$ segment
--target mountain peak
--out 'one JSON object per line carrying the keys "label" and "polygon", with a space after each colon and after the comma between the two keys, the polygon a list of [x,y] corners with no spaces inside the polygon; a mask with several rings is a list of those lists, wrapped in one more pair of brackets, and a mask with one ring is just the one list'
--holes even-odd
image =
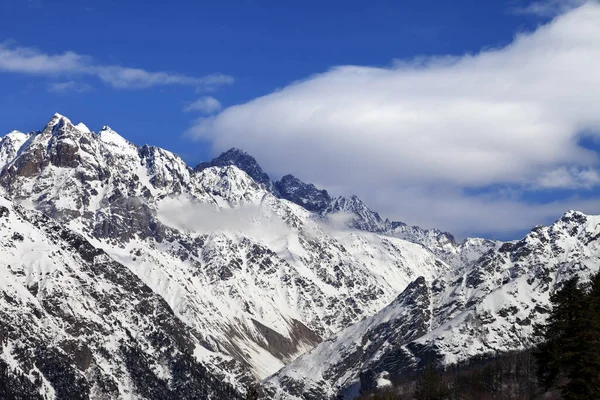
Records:
{"label": "mountain peak", "polygon": [[203,162],[198,164],[194,169],[197,173],[207,168],[216,166],[219,167],[223,167],[233,165],[244,171],[258,183],[270,188],[271,184],[269,176],[264,172],[254,157],[249,154],[245,151],[237,148],[231,148],[221,154],[210,162]]}
{"label": "mountain peak", "polygon": [[2,137],[0,137],[0,142],[2,142],[4,140],[13,140],[16,138],[28,137],[30,135],[23,132],[17,130],[13,130]]}
{"label": "mountain peak", "polygon": [[226,155],[248,156],[250,156],[251,157],[248,152],[247,152],[242,149],[234,147],[233,147],[228,150],[222,153],[221,156]]}
{"label": "mountain peak", "polygon": [[78,130],[84,133],[91,133],[91,130],[83,123],[81,122],[74,126],[78,129]]}
{"label": "mountain peak", "polygon": [[103,126],[101,130],[98,132],[98,136],[101,141],[114,147],[127,147],[131,143],[128,141],[114,130],[108,126]]}
{"label": "mountain peak", "polygon": [[569,210],[561,216],[561,218],[552,226],[556,226],[560,225],[569,227],[578,226],[584,224],[588,221],[588,216],[580,211],[573,210]]}
{"label": "mountain peak", "polygon": [[52,120],[55,119],[63,119],[69,122],[70,122],[70,119],[63,115],[59,113],[54,113]]}
{"label": "mountain peak", "polygon": [[312,184],[305,183],[291,174],[289,174],[284,176],[278,181],[273,184],[281,197],[294,203],[300,205],[310,211],[322,213],[328,207],[332,200],[327,191],[318,189]]}
{"label": "mountain peak", "polygon": [[61,128],[66,125],[73,125],[70,119],[58,113],[55,113],[46,125],[44,129],[44,131],[48,131],[49,130],[54,131]]}
{"label": "mountain peak", "polygon": [[9,162],[16,157],[19,151],[24,144],[30,137],[32,135],[15,130],[11,132],[0,138],[0,169],[2,168]]}
{"label": "mountain peak", "polygon": [[385,225],[379,214],[369,209],[367,205],[355,195],[353,195],[349,198],[341,196],[333,200],[325,212],[334,214],[332,213],[342,212],[352,214],[353,217],[349,224],[349,226],[356,229],[374,232],[380,232],[385,229]]}
{"label": "mountain peak", "polygon": [[67,117],[59,113],[55,113],[51,118],[42,131],[43,132],[55,134],[59,132],[64,132],[68,131],[77,132],[85,134],[91,134],[91,130],[83,123],[73,124],[71,120]]}
{"label": "mountain peak", "polygon": [[587,216],[584,213],[576,210],[570,210],[563,214],[564,215],[560,218],[562,219],[581,218],[583,217],[584,218]]}

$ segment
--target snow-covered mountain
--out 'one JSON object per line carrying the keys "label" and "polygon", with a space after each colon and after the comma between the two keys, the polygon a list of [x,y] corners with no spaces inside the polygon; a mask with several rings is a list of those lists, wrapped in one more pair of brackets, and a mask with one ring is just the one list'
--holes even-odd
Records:
{"label": "snow-covered mountain", "polygon": [[[549,293],[566,274],[591,270],[597,261],[597,219],[572,212],[551,227],[534,229],[523,241],[507,243],[471,238],[458,243],[450,233],[424,229],[381,218],[357,197],[335,197],[288,174],[274,183],[251,155],[234,148],[192,170],[175,154],[153,146],[135,146],[107,126],[96,132],[57,113],[41,131],[26,133],[14,131],[0,139],[0,239],[4,324],[0,326],[0,367],[14,384],[46,398],[79,384],[96,398],[161,398],[182,394],[218,399],[242,396],[247,385],[278,372],[264,383],[273,397],[326,399],[341,392],[348,395],[373,386],[383,376],[398,374],[433,358],[447,364],[479,354],[529,346],[531,321],[543,319]],[[38,353],[49,351],[49,367],[35,362]],[[183,374],[201,383],[189,388],[181,381]],[[51,371],[64,370],[66,382]]]}
{"label": "snow-covered mountain", "polygon": [[[238,389],[250,379],[267,377],[330,335],[379,311],[413,280],[422,275],[432,279],[450,267],[422,245],[375,232],[344,229],[327,223],[327,219],[281,197],[271,184],[256,181],[239,166],[260,177],[260,168],[252,157],[238,150],[232,150],[210,164],[193,170],[174,154],[152,146],[135,146],[106,126],[95,134],[82,124],[74,125],[67,117],[56,114],[41,131],[28,134],[10,133],[0,143],[1,164],[0,184],[3,195],[22,207],[42,213],[74,232],[131,272],[172,310],[174,317],[191,331],[202,349],[194,352],[198,361],[207,359],[228,373]],[[0,267],[7,269],[10,265],[1,258]]]}
{"label": "snow-covered mountain", "polygon": [[31,399],[188,398],[240,399],[243,392],[233,374],[243,368],[232,364],[227,370],[218,365],[222,356],[207,351],[201,342],[200,335],[177,318],[167,303],[127,268],[110,258],[104,251],[91,245],[84,237],[69,230],[41,214],[25,210],[0,197],[0,363],[1,397]]}
{"label": "snow-covered mountain", "polygon": [[350,399],[362,390],[367,391],[402,374],[425,366],[431,362],[447,365],[465,361],[474,356],[489,355],[528,348],[534,345],[533,326],[545,320],[550,305],[549,296],[561,283],[576,274],[585,280],[600,267],[600,217],[570,211],[549,227],[538,226],[521,240],[490,250],[476,261],[449,270],[432,280],[420,277],[414,281],[390,304],[378,313],[344,330],[293,362],[266,382],[273,398],[329,399],[338,396]]}
{"label": "snow-covered mountain", "polygon": [[194,169],[197,173],[207,168],[214,167],[219,167],[234,166],[245,172],[257,183],[266,188],[272,188],[272,183],[269,177],[262,169],[254,157],[253,157],[241,149],[232,148],[217,157],[209,162],[203,162],[198,164]]}

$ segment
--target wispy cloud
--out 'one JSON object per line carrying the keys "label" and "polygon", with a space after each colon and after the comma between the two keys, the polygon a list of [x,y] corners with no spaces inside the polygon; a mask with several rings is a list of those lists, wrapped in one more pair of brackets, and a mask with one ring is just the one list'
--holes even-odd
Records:
{"label": "wispy cloud", "polygon": [[590,189],[600,184],[600,174],[598,170],[593,168],[580,168],[575,166],[569,167],[564,167],[564,166],[550,171],[544,172],[533,186],[534,188],[545,189]]}
{"label": "wispy cloud", "polygon": [[[590,2],[559,16],[533,32],[519,35],[507,46],[456,57],[438,57],[398,62],[388,68],[353,66],[337,67],[241,105],[227,108],[215,116],[198,119],[187,135],[212,141],[215,152],[234,146],[243,148],[259,158],[266,170],[276,176],[291,173],[326,188],[339,187],[338,193],[357,194],[382,213],[401,220],[463,232],[468,227],[471,231],[521,229],[549,213],[572,204],[600,210],[600,201],[585,203],[571,199],[545,206],[528,204],[540,189],[597,187],[600,183],[596,172],[600,166],[599,154],[580,144],[581,132],[600,137],[600,69],[600,3]],[[521,194],[508,198],[490,188],[507,187]]]}
{"label": "wispy cloud", "polygon": [[54,93],[80,93],[87,92],[93,89],[93,87],[87,83],[74,81],[66,81],[64,82],[53,82],[48,85],[48,91]]}
{"label": "wispy cloud", "polygon": [[529,14],[544,17],[553,17],[562,14],[587,3],[590,0],[543,0],[539,1],[534,1],[525,6],[515,7],[511,10],[517,14]]}
{"label": "wispy cloud", "polygon": [[118,88],[146,88],[154,86],[173,85],[178,85],[193,86],[202,91],[210,91],[217,87],[233,83],[233,77],[223,74],[213,74],[200,77],[192,77],[176,73],[158,72],[149,72],[142,69],[132,68],[128,68],[117,66],[95,66],[90,71],[91,73],[112,86]]}
{"label": "wispy cloud", "polygon": [[[208,204],[193,202],[183,198],[170,197],[162,200],[158,205],[157,215],[160,220],[167,225],[178,229],[209,233],[224,231],[237,232],[254,237],[258,237],[266,243],[284,237],[290,233],[290,229],[280,216],[274,213],[264,206],[247,205],[228,209],[217,209]],[[186,209],[186,213],[181,213],[182,209]]]}
{"label": "wispy cloud", "polygon": [[184,111],[189,112],[193,111],[197,111],[206,114],[211,114],[220,111],[222,107],[221,103],[215,98],[211,96],[204,96],[195,101],[188,104],[184,107]]}
{"label": "wispy cloud", "polygon": [[152,72],[137,68],[125,67],[117,65],[106,65],[97,63],[92,57],[69,51],[58,54],[48,54],[32,48],[11,45],[5,42],[0,44],[0,71],[25,74],[55,77],[59,76],[72,77],[92,76],[115,88],[124,89],[142,89],[156,86],[175,85],[191,86],[201,91],[213,90],[217,87],[233,83],[233,77],[225,74],[216,73],[200,77],[196,77],[170,72]]}

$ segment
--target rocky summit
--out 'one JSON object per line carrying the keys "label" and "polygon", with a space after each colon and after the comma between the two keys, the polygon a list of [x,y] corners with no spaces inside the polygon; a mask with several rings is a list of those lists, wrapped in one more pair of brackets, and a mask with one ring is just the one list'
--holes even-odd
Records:
{"label": "rocky summit", "polygon": [[431,361],[443,367],[478,356],[499,354],[534,346],[533,325],[546,320],[550,295],[568,278],[577,274],[584,279],[599,269],[600,218],[570,210],[551,226],[537,226],[521,240],[505,243],[476,237],[458,241],[449,233],[416,227],[382,218],[357,197],[336,197],[289,174],[273,183],[254,157],[236,148],[191,169],[179,156],[158,147],[133,144],[107,126],[95,132],[56,113],[42,130],[28,133],[13,131],[0,138],[0,375],[0,398],[160,399],[171,398],[243,399],[248,388],[259,385],[266,399],[350,399]]}

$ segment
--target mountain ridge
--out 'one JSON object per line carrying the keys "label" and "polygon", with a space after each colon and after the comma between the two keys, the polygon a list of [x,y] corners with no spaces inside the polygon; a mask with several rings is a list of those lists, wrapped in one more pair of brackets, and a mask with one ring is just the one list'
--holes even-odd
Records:
{"label": "mountain ridge", "polygon": [[[212,166],[195,171],[174,154],[156,147],[134,145],[106,126],[97,134],[56,114],[43,130],[32,133],[0,168],[0,190],[16,204],[40,212],[77,233],[132,273],[168,304],[177,319],[197,334],[203,353],[210,354],[210,365],[234,365],[227,372],[235,375],[232,385],[238,390],[250,380],[266,377],[318,343],[321,339],[381,309],[419,273],[432,277],[447,266],[421,245],[371,232],[332,229],[322,217],[278,196],[234,165]],[[2,140],[0,150],[18,147]],[[9,267],[0,261],[0,269]]]}
{"label": "mountain ridge", "polygon": [[[42,130],[27,134],[15,131],[0,139],[0,195],[6,196],[7,208],[45,216],[42,225],[78,235],[113,262],[115,273],[129,276],[149,289],[133,293],[132,304],[141,301],[146,290],[157,300],[151,308],[168,307],[173,323],[193,335],[194,351],[185,353],[190,365],[201,365],[209,375],[226,381],[235,397],[243,395],[245,386],[268,377],[264,386],[274,398],[289,399],[303,398],[328,399],[340,395],[349,398],[376,385],[380,377],[420,367],[419,360],[429,358],[449,363],[494,349],[512,349],[529,345],[530,322],[543,320],[548,296],[569,273],[589,274],[599,260],[600,220],[571,210],[549,227],[537,226],[524,238],[510,243],[472,237],[459,242],[450,234],[435,229],[427,230],[382,218],[355,196],[333,198],[326,192],[289,175],[273,183],[252,156],[236,148],[193,170],[178,156],[157,146],[136,146],[105,125],[97,134],[57,113]],[[169,368],[158,367],[145,378],[162,394],[176,389],[164,385]],[[97,388],[102,395],[130,398],[139,385],[116,379],[118,392]],[[12,264],[0,260],[0,271],[15,288],[22,277]],[[149,357],[157,365],[171,365],[154,346],[148,354],[136,353],[135,359]],[[14,348],[5,346],[0,353],[0,362],[14,363]],[[88,344],[92,360],[104,359],[97,341]],[[43,284],[43,275],[26,272],[28,286]],[[104,319],[105,310],[90,299],[90,313]],[[63,295],[75,295],[85,283],[73,283]],[[311,380],[309,370],[319,365],[320,380]],[[21,291],[14,301],[27,302],[29,291]],[[96,378],[76,373],[93,388]],[[0,230],[8,240],[14,233],[5,225]],[[20,370],[28,376],[35,371],[25,363]],[[42,385],[46,394],[56,389],[50,382]],[[31,343],[28,351],[39,351],[40,342]],[[76,359],[67,357],[70,368],[76,368]],[[201,390],[222,390],[207,383]],[[135,342],[128,342],[125,352],[135,348]],[[57,267],[58,281],[66,273]],[[37,291],[41,302],[47,293]],[[9,325],[19,323],[8,316]],[[57,329],[56,335],[69,335]],[[142,398],[157,398],[153,393]]]}
{"label": "mountain ridge", "polygon": [[600,263],[600,216],[591,216],[572,210],[567,212],[551,225],[535,227],[521,240],[505,244],[484,254],[473,264],[450,270],[431,281],[420,277],[411,283],[399,296],[380,312],[344,330],[291,363],[266,381],[272,398],[293,399],[309,397],[317,399],[350,398],[377,388],[384,376],[386,380],[424,368],[431,362],[443,367],[467,361],[472,357],[491,356],[530,348],[537,343],[533,333],[534,324],[543,323],[550,307],[549,295],[571,277],[578,274],[584,283],[598,270]]}
{"label": "mountain ridge", "polygon": [[[212,160],[199,163],[193,169],[173,153],[150,145],[137,146],[125,139],[108,126],[104,126],[97,134],[91,131],[82,123],[74,125],[70,119],[56,112],[43,130],[26,134],[28,139],[52,129],[57,125],[68,124],[83,133],[104,137],[105,143],[118,142],[120,146],[129,145],[149,149],[157,149],[179,159],[179,163],[190,171],[199,172],[212,166],[222,166],[233,165],[245,172],[257,182],[262,185],[276,196],[293,202],[309,210],[314,211],[324,216],[348,211],[353,217],[348,222],[349,227],[373,232],[388,234],[421,243],[416,238],[411,236],[412,232],[421,237],[427,236],[428,230],[424,230],[416,226],[409,226],[401,222],[382,220],[378,213],[371,211],[357,196],[353,195],[348,198],[342,196],[335,198],[330,197],[325,189],[318,189],[313,184],[305,183],[289,174],[278,181],[271,181],[269,177],[262,169],[254,157],[239,148],[231,148]],[[297,191],[299,186],[306,196],[322,196],[316,209],[308,204],[312,201],[296,196],[291,196],[288,192]],[[1,156],[3,149],[2,142],[0,142],[0,169],[7,163]],[[455,242],[451,234],[434,229],[430,231],[450,237]],[[287,186],[287,192],[283,195],[279,189]],[[424,245],[430,245],[426,241]]]}

